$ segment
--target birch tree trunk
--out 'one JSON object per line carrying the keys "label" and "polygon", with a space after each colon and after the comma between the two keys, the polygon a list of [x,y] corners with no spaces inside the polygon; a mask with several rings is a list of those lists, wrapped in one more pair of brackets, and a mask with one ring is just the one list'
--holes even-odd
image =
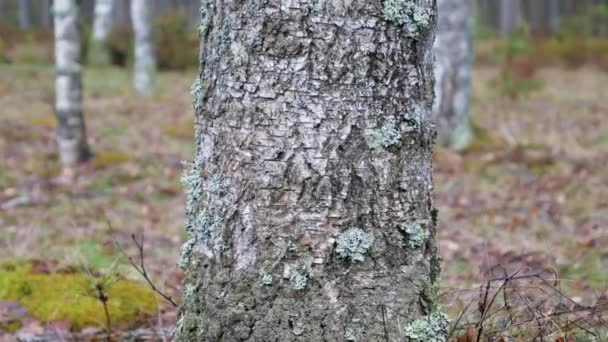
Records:
{"label": "birch tree trunk", "polygon": [[502,37],[508,37],[512,32],[516,28],[521,24],[521,4],[520,0],[500,0],[500,32]]}
{"label": "birch tree trunk", "polygon": [[473,138],[469,117],[469,105],[473,59],[472,42],[472,14],[470,1],[456,0],[438,0],[438,21],[437,32],[433,49],[435,54],[436,61],[435,68],[435,99],[433,112],[438,134],[438,140],[441,145],[459,150],[467,147]]}
{"label": "birch tree trunk", "polygon": [[40,10],[40,15],[41,25],[46,28],[50,27],[51,25],[52,20],[51,7],[51,0],[42,0],[40,5],[41,12]]}
{"label": "birch tree trunk", "polygon": [[435,0],[340,1],[206,0],[202,2],[200,73],[192,88],[196,118],[196,155],[183,179],[187,189],[187,230],[190,236],[183,248],[179,265],[187,270],[185,293],[175,337],[179,341],[445,341],[447,323],[445,315],[434,311],[434,288],[439,272],[435,240],[435,212],[431,199],[432,179],[431,174],[433,75],[431,51],[435,25]]}
{"label": "birch tree trunk", "polygon": [[156,64],[155,51],[152,26],[152,13],[151,2],[148,0],[131,0],[131,16],[134,33],[135,58],[134,63],[134,86],[137,92],[142,95],[149,95],[153,93],[154,89],[154,81],[156,70]]}
{"label": "birch tree trunk", "polygon": [[57,120],[57,140],[60,158],[63,165],[70,166],[85,160],[89,157],[89,151],[86,141],[85,126],[83,114],[80,49],[81,51],[80,29],[78,21],[78,6],[76,0],[54,0],[53,4],[55,45],[56,81],[55,107]]}
{"label": "birch tree trunk", "polygon": [[22,29],[29,29],[31,26],[31,10],[29,0],[18,0],[19,22],[19,27]]}
{"label": "birch tree trunk", "polygon": [[92,42],[90,58],[90,61],[95,64],[109,64],[109,53],[107,47],[107,39],[112,27],[112,20],[113,0],[96,0],[94,10],[94,18]]}

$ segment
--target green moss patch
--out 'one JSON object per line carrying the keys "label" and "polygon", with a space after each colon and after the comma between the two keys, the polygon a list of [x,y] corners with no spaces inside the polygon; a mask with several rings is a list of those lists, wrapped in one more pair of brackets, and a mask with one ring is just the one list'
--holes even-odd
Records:
{"label": "green moss patch", "polygon": [[129,156],[124,153],[117,151],[101,151],[96,153],[91,161],[91,166],[95,169],[103,169],[129,161]]}
{"label": "green moss patch", "polygon": [[[105,316],[102,303],[98,300],[95,288],[94,279],[81,273],[48,273],[36,272],[32,263],[22,262],[20,263],[6,263],[0,264],[0,300],[10,300],[17,301],[27,308],[30,315],[43,322],[49,322],[59,320],[68,320],[72,328],[77,330],[89,326],[105,327]],[[109,285],[105,294],[109,298],[107,305],[113,327],[128,327],[157,313],[157,300],[155,294],[148,288],[140,284],[125,280],[118,280]]]}

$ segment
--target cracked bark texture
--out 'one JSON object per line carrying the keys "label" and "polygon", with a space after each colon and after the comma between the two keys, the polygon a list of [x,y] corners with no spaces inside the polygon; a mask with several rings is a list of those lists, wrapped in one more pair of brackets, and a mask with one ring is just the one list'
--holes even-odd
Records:
{"label": "cracked bark texture", "polygon": [[107,43],[108,36],[112,27],[112,22],[113,0],[95,0],[93,30],[92,39],[91,54],[90,59],[93,64],[108,64],[110,59]]}
{"label": "cracked bark texture", "polygon": [[[200,73],[193,90],[196,113],[196,159],[184,178],[188,193],[187,225],[191,240],[185,245],[186,290],[174,339],[186,341],[408,341],[405,331],[407,324],[433,311],[433,288],[439,272],[435,240],[435,213],[432,202],[431,152],[434,132],[431,115],[434,83],[431,50],[435,25],[434,0],[400,1],[401,5],[414,5],[432,15],[413,32],[412,26],[385,21],[382,1],[358,0],[203,0],[202,5]],[[414,226],[415,236],[403,226]]]}
{"label": "cracked bark texture", "polygon": [[472,3],[467,0],[437,0],[438,20],[436,36],[433,48],[436,60],[435,69],[435,100],[433,112],[438,134],[438,141],[441,145],[459,150],[467,147],[473,138],[469,115],[469,107],[473,59],[472,42]]}
{"label": "cracked bark texture", "polygon": [[156,60],[152,24],[152,2],[149,0],[131,0],[131,13],[134,35],[134,47],[135,51],[134,64],[134,86],[136,91],[142,95],[151,95],[154,91],[154,82],[156,70]]}
{"label": "cracked bark texture", "polygon": [[57,141],[60,159],[63,165],[70,166],[87,159],[90,155],[86,139],[85,124],[83,114],[81,68],[80,54],[81,50],[80,29],[78,21],[78,6],[76,0],[55,0],[53,4],[56,72],[55,107],[57,122]]}

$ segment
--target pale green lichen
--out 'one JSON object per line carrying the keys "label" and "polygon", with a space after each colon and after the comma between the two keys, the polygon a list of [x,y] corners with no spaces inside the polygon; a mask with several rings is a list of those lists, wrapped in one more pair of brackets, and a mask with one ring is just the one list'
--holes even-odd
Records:
{"label": "pale green lichen", "polygon": [[202,106],[202,94],[204,89],[203,84],[200,78],[201,77],[197,77],[195,81],[193,83],[191,87],[190,91],[192,98],[192,103],[193,107],[197,112]]}
{"label": "pale green lichen", "polygon": [[193,295],[196,291],[196,286],[195,286],[191,284],[186,284],[185,287],[184,291],[184,295],[185,297],[189,297]]}
{"label": "pale green lichen", "polygon": [[202,209],[196,216],[195,220],[189,220],[187,223],[186,229],[190,237],[195,239],[197,241],[204,241],[217,238],[220,234],[222,230],[222,222],[219,217],[209,210],[207,209]]}
{"label": "pale green lichen", "polygon": [[345,329],[344,336],[345,340],[348,341],[358,341],[363,332],[363,327],[359,324],[360,320],[358,319],[354,319],[348,323]]}
{"label": "pale green lichen", "polygon": [[233,57],[233,60],[236,65],[240,65],[245,64],[248,62],[249,57],[247,51],[246,52],[244,45],[236,41],[231,43],[230,48],[231,53]]}
{"label": "pale green lichen", "polygon": [[216,194],[224,192],[225,188],[225,182],[223,177],[219,174],[215,174],[211,177],[210,177],[206,184],[206,190],[210,192],[210,193],[214,193]]}
{"label": "pale green lichen", "polygon": [[404,330],[404,336],[407,338],[406,341],[411,342],[445,342],[447,338],[449,323],[449,319],[446,314],[439,312],[434,312],[427,316],[418,319],[408,324]]}
{"label": "pale green lichen", "polygon": [[401,140],[401,132],[398,126],[393,117],[389,117],[379,129],[372,131],[367,140],[368,146],[372,149],[377,149],[386,148],[393,145],[398,145]]}
{"label": "pale green lichen", "polygon": [[415,249],[422,247],[427,241],[429,236],[429,232],[423,228],[421,224],[413,222],[415,223],[405,223],[401,224],[400,228],[407,236],[408,240],[408,244],[410,248]]}
{"label": "pale green lichen", "polygon": [[358,228],[352,228],[338,234],[336,241],[337,245],[336,252],[341,258],[347,258],[353,261],[363,262],[365,260],[364,256],[370,248],[374,240],[373,235]]}
{"label": "pale green lichen", "polygon": [[200,175],[202,167],[202,162],[201,164],[200,158],[196,158],[194,162],[191,163],[185,162],[184,163],[185,168],[181,179],[186,191],[186,214],[189,216],[195,212],[198,205],[198,200],[202,197],[203,187]]}
{"label": "pale green lichen", "polygon": [[189,261],[189,257],[195,245],[196,241],[194,238],[190,238],[192,239],[189,239],[182,245],[179,259],[177,263],[178,268],[182,269],[186,269],[187,266]]}
{"label": "pale green lichen", "polygon": [[198,242],[215,239],[221,234],[222,228],[222,222],[219,217],[209,210],[199,208],[199,201],[203,193],[203,187],[200,176],[202,165],[201,158],[196,158],[194,162],[188,164],[182,176],[182,181],[186,190],[186,214],[187,218],[185,224],[188,235],[188,241],[182,246],[180,258],[178,262],[178,267],[185,268],[189,260],[189,256]]}
{"label": "pale green lichen", "polygon": [[260,273],[260,283],[264,286],[271,286],[273,282],[273,277],[272,275],[267,273],[266,271],[262,270]]}
{"label": "pale green lichen", "polygon": [[416,2],[411,0],[385,0],[383,4],[383,16],[385,20],[398,25],[403,25],[407,31],[413,34],[417,34],[429,26],[431,21],[432,16],[431,11],[427,8],[422,7],[416,4]]}
{"label": "pale green lichen", "polygon": [[290,281],[291,287],[295,290],[302,290],[306,288],[309,278],[309,273],[304,270],[296,269],[298,268],[294,268],[290,270]]}

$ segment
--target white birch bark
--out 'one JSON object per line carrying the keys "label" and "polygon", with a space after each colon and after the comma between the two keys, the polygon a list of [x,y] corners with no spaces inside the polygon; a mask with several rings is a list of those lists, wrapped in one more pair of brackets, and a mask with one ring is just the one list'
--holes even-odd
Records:
{"label": "white birch bark", "polygon": [[433,50],[436,58],[435,69],[435,89],[434,118],[438,133],[438,140],[441,145],[456,149],[465,149],[473,138],[469,117],[469,103],[473,57],[472,46],[472,14],[470,2],[461,0],[438,0],[438,26]]}
{"label": "white birch bark", "polygon": [[18,0],[19,21],[19,25],[21,29],[29,29],[31,26],[30,5],[29,0]]}
{"label": "white birch bark", "polygon": [[113,0],[95,0],[93,29],[91,53],[91,61],[95,64],[107,64],[109,61],[109,56],[106,44],[107,38],[110,32],[112,25],[112,18]]}
{"label": "white birch bark", "polygon": [[134,46],[135,50],[134,71],[134,86],[137,92],[142,95],[149,95],[153,93],[154,89],[154,81],[156,70],[156,64],[155,51],[152,26],[152,3],[148,0],[131,0],[131,15],[134,33]]}
{"label": "white birch bark", "polygon": [[80,31],[78,23],[78,7],[75,0],[54,0],[53,8],[55,33],[56,93],[55,106],[57,121],[57,143],[62,164],[69,166],[85,160],[89,155],[86,139],[84,119],[82,109],[82,89],[80,56],[81,52]]}
{"label": "white birch bark", "polygon": [[521,4],[520,0],[500,0],[500,32],[502,37],[508,37],[512,32],[516,28],[521,24]]}

